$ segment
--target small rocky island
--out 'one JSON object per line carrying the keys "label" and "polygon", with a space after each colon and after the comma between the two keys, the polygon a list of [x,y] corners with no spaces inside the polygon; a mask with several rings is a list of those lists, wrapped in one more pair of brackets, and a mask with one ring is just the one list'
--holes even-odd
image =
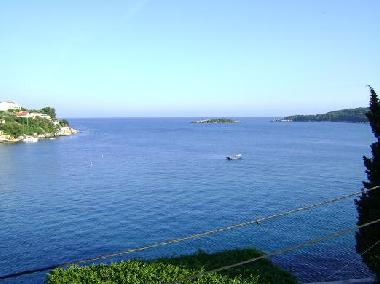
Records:
{"label": "small rocky island", "polygon": [[192,121],[192,123],[199,124],[227,124],[234,123],[238,123],[240,122],[235,120],[224,118],[214,118],[212,119],[207,119]]}
{"label": "small rocky island", "polygon": [[361,123],[368,122],[366,114],[370,109],[363,107],[358,108],[350,109],[343,109],[341,110],[328,112],[324,114],[306,115],[294,115],[286,117],[272,120],[274,122],[321,122],[325,121],[330,122],[344,122]]}
{"label": "small rocky island", "polygon": [[70,127],[69,122],[64,119],[58,119],[54,108],[47,107],[37,110],[33,110],[27,109],[19,105],[12,101],[6,101],[4,102],[0,102],[0,143],[36,142],[40,139],[44,139],[48,138],[53,139],[56,137],[73,135],[78,133],[78,131]]}

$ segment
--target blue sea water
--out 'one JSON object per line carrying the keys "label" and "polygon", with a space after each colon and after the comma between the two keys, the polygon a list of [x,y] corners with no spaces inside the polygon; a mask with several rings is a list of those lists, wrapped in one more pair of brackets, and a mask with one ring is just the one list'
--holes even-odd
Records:
{"label": "blue sea water", "polygon": [[[369,146],[373,139],[368,124],[330,123],[270,123],[268,118],[241,118],[239,124],[214,125],[197,125],[189,123],[191,118],[121,118],[117,119],[71,119],[71,125],[81,131],[79,135],[44,141],[34,144],[0,145],[0,275],[57,263],[95,256],[165,240],[244,221],[360,190],[362,182],[365,178],[362,156],[369,153]],[[331,205],[260,224],[204,238],[117,258],[110,261],[133,258],[151,258],[192,253],[199,249],[211,252],[235,248],[256,247],[267,252],[324,235],[337,230],[356,225],[356,211],[353,198]],[[292,272],[303,282],[369,277],[370,273],[355,252],[354,233],[272,259],[275,263]],[[44,283],[46,273],[37,273],[6,281],[2,283]],[[239,161],[225,161],[224,156],[241,152],[244,158]]]}

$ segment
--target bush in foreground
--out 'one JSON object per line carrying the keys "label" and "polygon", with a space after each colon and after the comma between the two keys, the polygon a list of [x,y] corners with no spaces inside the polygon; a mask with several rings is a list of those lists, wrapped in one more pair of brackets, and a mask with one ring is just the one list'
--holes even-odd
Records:
{"label": "bush in foreground", "polygon": [[[250,249],[243,250],[234,250],[213,254],[209,254],[202,252],[193,255],[170,258],[160,259],[153,261],[140,261],[134,260],[117,263],[113,263],[109,265],[95,265],[82,267],[78,266],[71,266],[67,269],[59,268],[50,272],[47,279],[47,284],[84,283],[103,283],[144,284],[149,283],[153,284],[174,282],[183,280],[202,271],[206,271],[235,263],[256,257],[260,255],[256,250]],[[297,283],[294,277],[287,272],[275,266],[269,260],[260,260],[260,261],[235,268],[215,273],[207,274],[195,280],[189,280],[180,283],[215,284],[259,284],[268,283],[288,284]]]}

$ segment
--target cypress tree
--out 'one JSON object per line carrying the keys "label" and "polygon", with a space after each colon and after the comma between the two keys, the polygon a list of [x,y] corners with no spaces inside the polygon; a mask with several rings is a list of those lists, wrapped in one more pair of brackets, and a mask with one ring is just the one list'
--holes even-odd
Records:
{"label": "cypress tree", "polygon": [[[370,102],[370,111],[366,114],[376,140],[371,146],[372,157],[363,156],[364,164],[366,169],[367,181],[363,182],[364,188],[369,189],[380,185],[380,104],[379,99],[374,89],[369,85],[371,95]],[[356,251],[361,254],[364,262],[372,272],[376,275],[378,283],[380,283],[380,244],[374,246],[380,239],[380,224],[378,223],[360,229],[356,234]],[[360,225],[376,220],[380,218],[380,188],[369,192],[363,191],[361,197],[355,201],[358,213],[358,219],[357,224]]]}

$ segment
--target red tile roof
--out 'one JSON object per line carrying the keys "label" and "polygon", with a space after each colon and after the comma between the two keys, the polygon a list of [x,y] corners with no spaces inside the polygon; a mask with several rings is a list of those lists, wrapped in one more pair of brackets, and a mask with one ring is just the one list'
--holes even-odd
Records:
{"label": "red tile roof", "polygon": [[18,112],[17,111],[16,116],[20,117],[21,116],[27,116],[29,113],[25,111],[19,111],[21,112]]}

